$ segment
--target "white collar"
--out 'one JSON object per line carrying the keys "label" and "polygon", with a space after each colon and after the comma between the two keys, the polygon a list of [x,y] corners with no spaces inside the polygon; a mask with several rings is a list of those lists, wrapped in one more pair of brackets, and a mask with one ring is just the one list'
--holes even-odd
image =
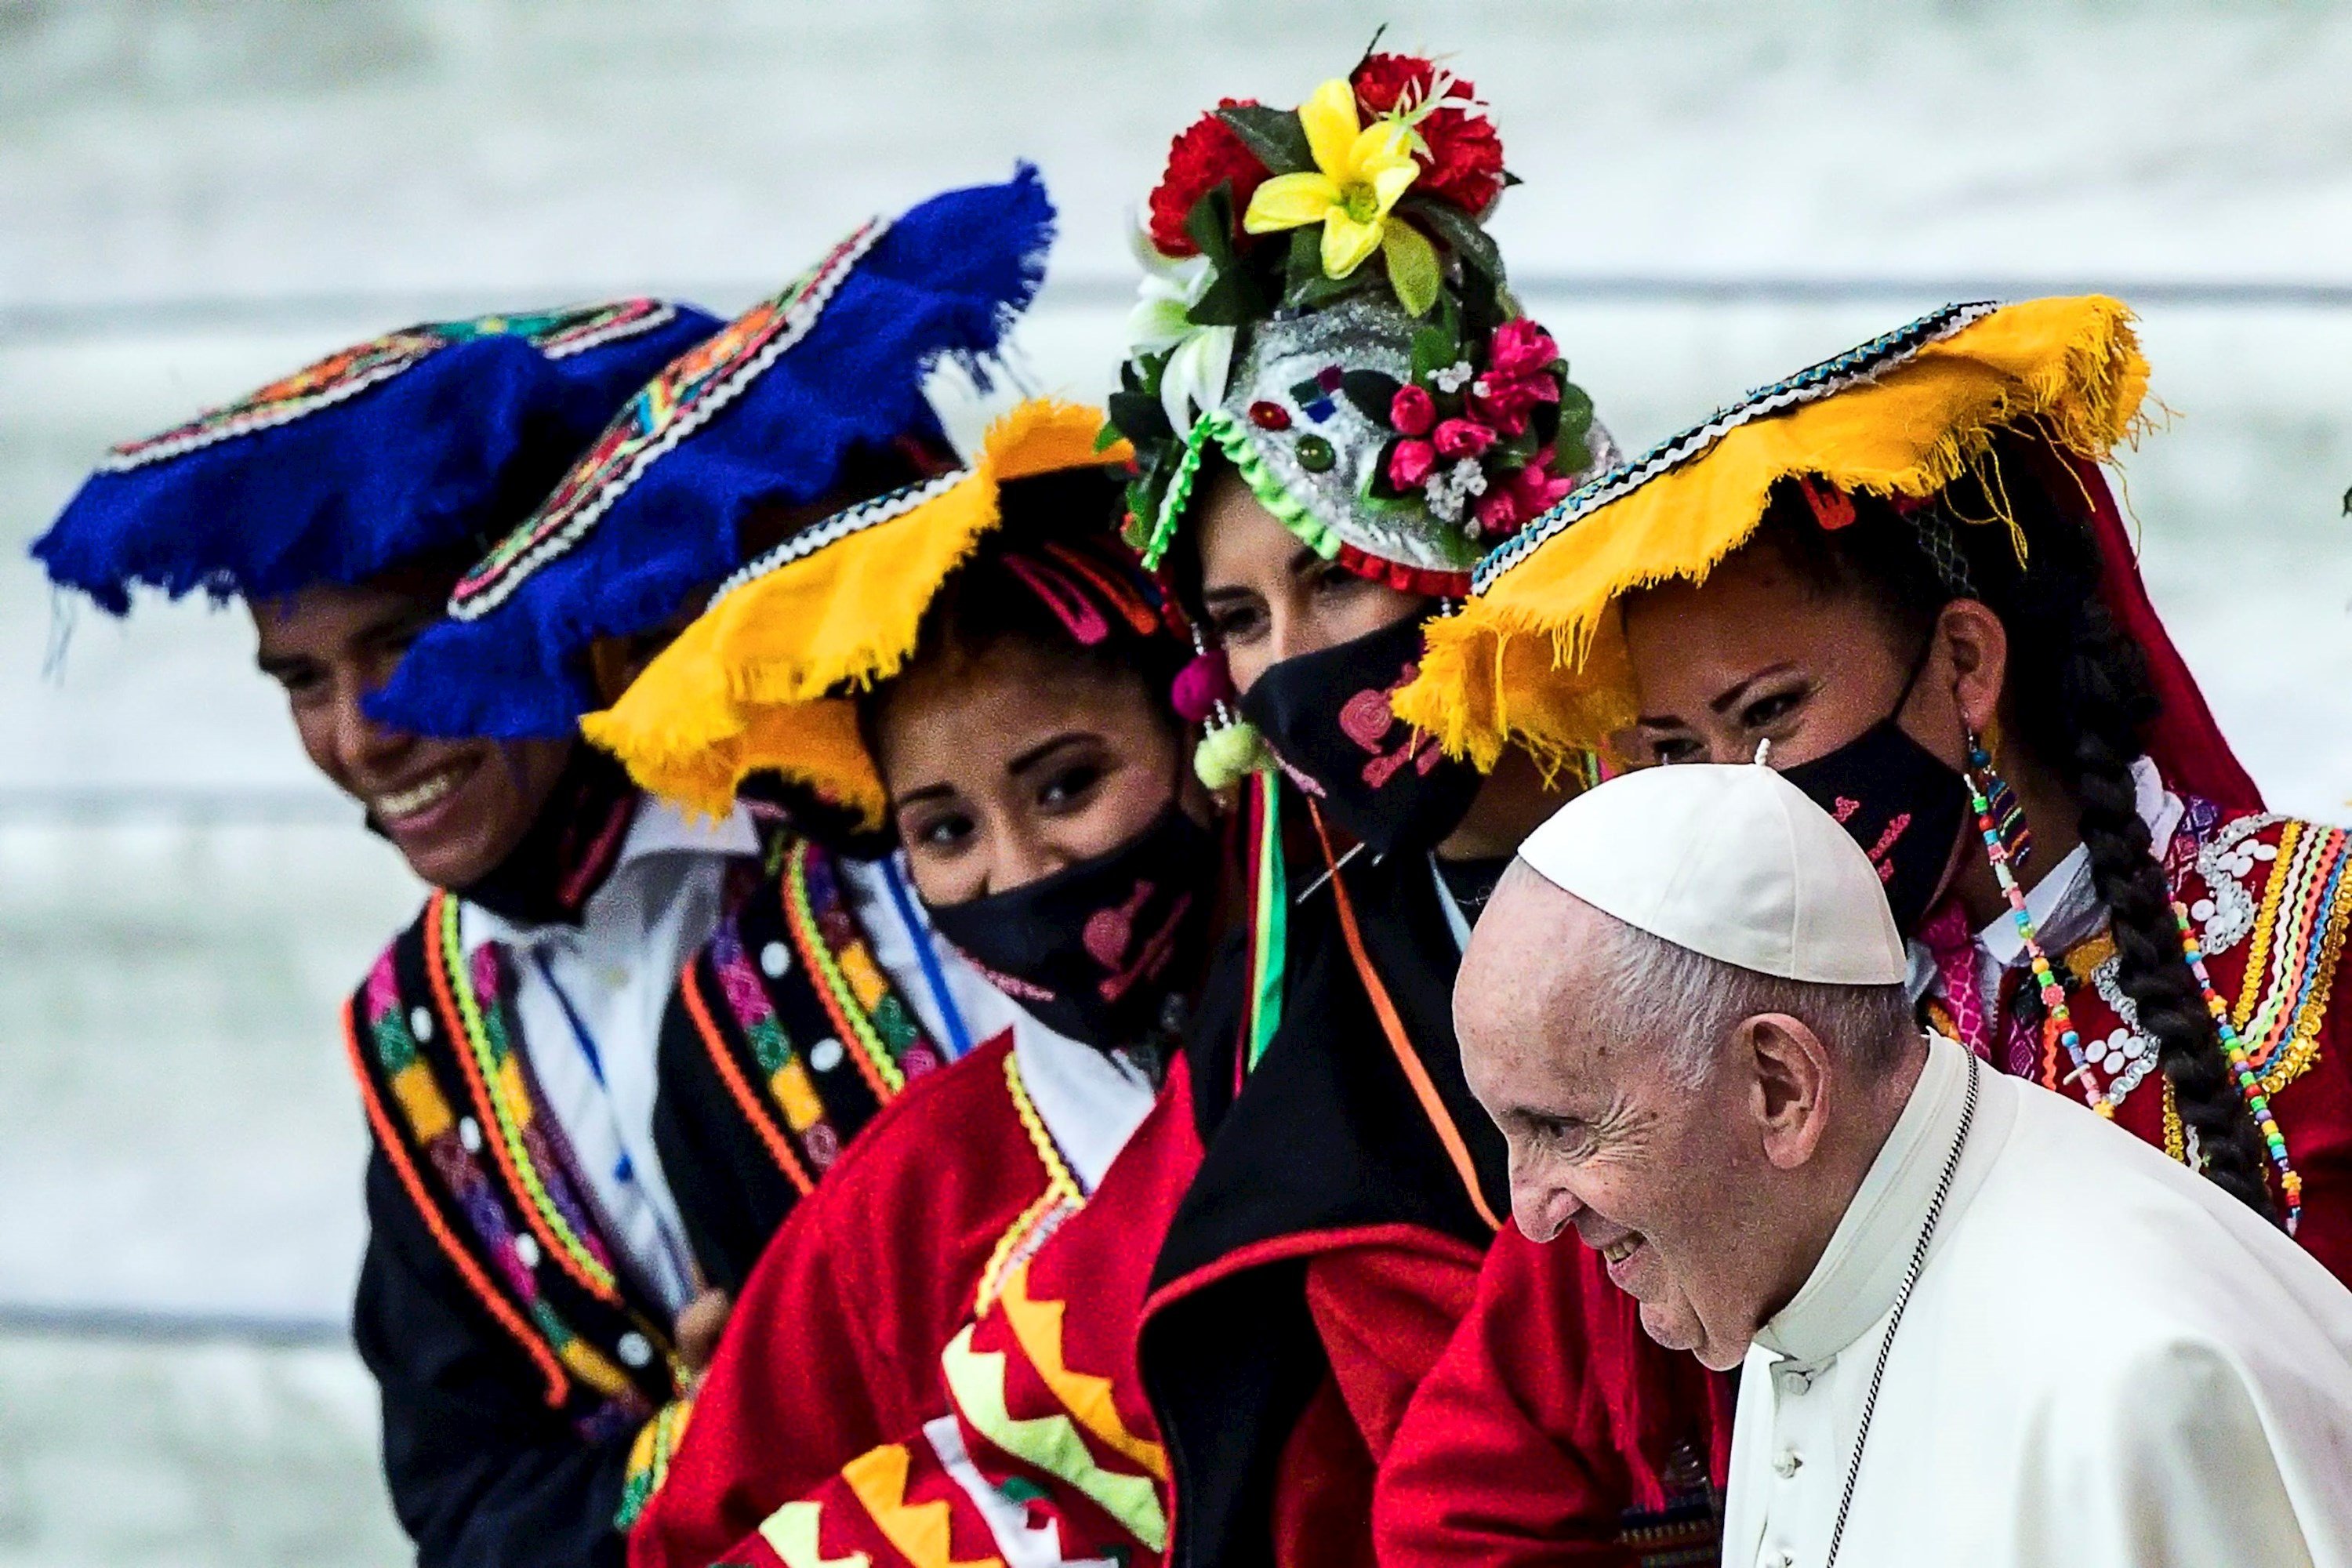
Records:
{"label": "white collar", "polygon": [[[1969,1052],[1940,1035],[1927,1035],[1927,1058],[1907,1103],[1851,1200],[1821,1258],[1797,1294],[1757,1332],[1757,1345],[1806,1366],[1824,1363],[1855,1342],[1889,1311],[1931,1204],[1963,1113]],[[1963,1195],[1958,1189],[1948,1199],[1948,1214],[1961,1207]]]}
{"label": "white collar", "polygon": [[[750,811],[739,803],[727,816],[713,818],[691,816],[670,803],[650,796],[640,802],[609,875],[590,896],[581,913],[583,928],[609,917],[619,885],[641,864],[664,857],[684,855],[750,857],[759,853],[759,836]],[[516,921],[471,901],[465,901],[461,935],[462,944],[468,953],[488,942],[524,946],[560,925]]]}
{"label": "white collar", "polygon": [[[2095,935],[2106,914],[2093,880],[2086,846],[2079,845],[2025,893],[2026,910],[2044,952],[2054,954]],[[2156,853],[2161,856],[2186,810],[2180,797],[2168,790],[2152,760],[2141,756],[2131,764],[2136,810],[2149,830]],[[2002,972],[2027,962],[2013,916],[2005,910],[1974,934],[1975,946]],[[1927,993],[1938,975],[1935,961],[1923,943],[1915,940],[1908,944],[1910,965],[1908,990],[1913,1002]]]}

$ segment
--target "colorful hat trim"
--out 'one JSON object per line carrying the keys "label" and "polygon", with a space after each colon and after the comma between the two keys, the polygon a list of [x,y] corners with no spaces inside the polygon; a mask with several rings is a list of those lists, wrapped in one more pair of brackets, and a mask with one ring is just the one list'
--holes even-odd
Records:
{"label": "colorful hat trim", "polygon": [[1439,737],[1448,751],[1490,767],[1508,740],[1549,761],[1600,745],[1635,716],[1631,676],[1613,608],[1628,591],[1677,577],[1697,582],[1755,532],[1774,486],[1788,477],[1814,477],[1839,489],[1893,498],[1930,496],[1973,469],[2000,429],[2030,427],[2062,453],[2095,463],[2137,434],[2148,374],[2124,304],[2096,297],[1951,306],[1751,395],[1587,484],[1478,565],[1472,596],[1457,615],[1432,622],[1420,678],[1396,697],[1396,712]]}
{"label": "colorful hat trim", "polygon": [[1035,169],[1023,164],[1010,182],[942,193],[898,217],[864,224],[801,278],[660,371],[623,410],[532,514],[457,585],[447,621],[421,637],[369,711],[411,731],[506,736],[565,735],[599,700],[589,671],[598,641],[659,630],[696,605],[741,563],[740,527],[757,510],[823,501],[854,453],[912,440],[944,450],[947,439],[924,394],[925,378],[942,358],[959,361],[982,385],[1004,334],[1041,286],[1055,213]]}
{"label": "colorful hat trim", "polygon": [[779,545],[730,579],[709,608],[655,660],[611,709],[581,721],[587,738],[616,755],[643,787],[709,815],[726,812],[743,777],[772,770],[859,813],[867,826],[881,826],[886,804],[882,784],[857,732],[852,694],[891,678],[915,652],[922,617],[941,587],[999,521],[999,487],[1011,480],[1078,468],[1119,467],[1132,458],[1124,442],[1097,450],[1104,418],[1098,409],[1033,400],[999,419],[967,468],[838,513]]}
{"label": "colorful hat trim", "polygon": [[57,584],[84,592],[112,615],[127,612],[131,586],[149,585],[174,597],[200,588],[215,597],[281,595],[322,582],[353,584],[424,553],[473,550],[521,515],[643,377],[718,324],[708,313],[658,300],[633,300],[420,324],[352,345],[169,430],[115,447],[32,551]]}

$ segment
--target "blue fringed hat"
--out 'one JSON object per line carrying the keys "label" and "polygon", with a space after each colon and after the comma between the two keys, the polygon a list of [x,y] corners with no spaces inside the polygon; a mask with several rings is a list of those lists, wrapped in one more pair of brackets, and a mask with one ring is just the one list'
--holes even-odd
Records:
{"label": "blue fringed hat", "polygon": [[83,592],[111,615],[126,613],[132,585],[152,586],[174,598],[201,588],[217,599],[270,597],[322,583],[353,584],[417,557],[478,549],[529,510],[643,379],[718,326],[717,319],[690,306],[632,298],[594,305],[421,324],[352,346],[166,432],[114,447],[31,552],[56,584]]}
{"label": "blue fringed hat", "polygon": [[922,390],[926,375],[943,357],[958,360],[984,385],[986,362],[1041,284],[1055,215],[1037,171],[1024,163],[1008,183],[945,192],[893,220],[872,220],[829,251],[808,273],[662,370],[640,391],[533,513],[457,584],[447,619],[422,637],[368,708],[378,720],[415,732],[515,737],[570,735],[583,714],[604,705],[590,676],[590,650],[600,640],[652,632],[690,609],[743,563],[742,524],[756,510],[815,502],[834,489],[854,453],[913,438],[945,449],[945,436]]}

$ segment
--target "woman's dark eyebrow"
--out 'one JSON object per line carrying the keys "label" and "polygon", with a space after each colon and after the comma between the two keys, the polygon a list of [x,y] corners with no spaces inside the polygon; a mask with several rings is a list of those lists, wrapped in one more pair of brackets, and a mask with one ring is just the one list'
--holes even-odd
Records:
{"label": "woman's dark eyebrow", "polygon": [[1070,731],[1057,736],[1013,758],[1007,766],[1007,774],[1016,777],[1031,770],[1060,751],[1070,746],[1089,742],[1099,743],[1101,737],[1090,731]]}
{"label": "woman's dark eyebrow", "polygon": [[1302,546],[1287,563],[1286,572],[1292,578],[1304,575],[1327,564],[1326,559],[1311,546]]}
{"label": "woman's dark eyebrow", "polygon": [[950,797],[954,792],[950,785],[942,782],[896,794],[894,797],[894,805],[898,808],[926,801]]}
{"label": "woman's dark eyebrow", "polygon": [[1796,668],[1794,665],[1783,662],[1755,672],[1708,702],[1710,711],[1719,714],[1726,713],[1738,704],[1753,686],[1767,679]]}

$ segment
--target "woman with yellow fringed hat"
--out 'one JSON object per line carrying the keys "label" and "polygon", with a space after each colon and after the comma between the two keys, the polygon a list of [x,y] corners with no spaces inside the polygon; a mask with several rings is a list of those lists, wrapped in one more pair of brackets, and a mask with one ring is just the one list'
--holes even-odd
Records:
{"label": "woman with yellow fringed hat", "polygon": [[[1045,1261],[1093,1211],[1093,1196],[1154,1100],[1205,960],[1219,861],[1211,802],[1186,765],[1192,738],[1171,693],[1195,656],[1181,621],[1114,531],[1122,447],[1104,441],[1098,411],[1033,402],[1003,417],[970,466],[807,525],[745,568],[587,732],[655,792],[715,813],[755,773],[835,805],[869,836],[895,841],[929,925],[1005,997],[1011,1025],[898,1097],[794,1213],[751,1275],[663,1487],[635,1528],[633,1563],[701,1567],[752,1539],[819,1538],[800,1500],[845,1465],[857,1480],[823,1534],[828,1559],[866,1547],[846,1515],[870,1507],[887,1543],[910,1465],[941,1463],[924,1426],[972,1404],[983,1423],[957,1454],[982,1448],[987,1410],[1055,1404],[1056,1377],[1102,1386],[1126,1362],[1150,1248],[1123,1229],[1071,1279]],[[1057,1324],[1024,1384],[1005,1362],[1033,1345],[1038,1313]],[[1151,1118],[1181,1144],[1190,1121],[1160,1110]],[[1145,1162],[1181,1179],[1190,1159]]]}
{"label": "woman with yellow fringed hat", "polygon": [[[2201,1172],[2217,1186],[2286,1228],[2341,1279],[2352,1274],[2352,1102],[2331,986],[2352,910],[2343,831],[2266,814],[2152,610],[2099,464],[2134,430],[2147,375],[2123,306],[2094,298],[1953,306],[1758,393],[1588,487],[1484,563],[1465,611],[1433,629],[1424,673],[1398,706],[1458,752],[1487,755],[1507,738],[1549,754],[1605,744],[1624,765],[1766,761],[1835,816],[1872,856],[1909,948],[1920,1019],[2002,1071],[2034,1079]],[[1511,1240],[1491,1257],[1480,1303],[1417,1405],[1379,1502],[1384,1561],[1435,1563],[1555,1560],[1550,1496],[1570,1474],[1559,1447],[1592,1414],[1544,1328],[1610,1291],[1587,1248]],[[1828,1520],[1843,1452],[1782,1460],[1790,1516]],[[1672,1341],[1706,1319],[1704,1287],[1685,1293],[1661,1249],[1643,1311]],[[2100,1193],[2052,1194],[2084,1226],[2101,1224]],[[2021,1335],[2097,1331],[2096,1325],[2018,1325]]]}

